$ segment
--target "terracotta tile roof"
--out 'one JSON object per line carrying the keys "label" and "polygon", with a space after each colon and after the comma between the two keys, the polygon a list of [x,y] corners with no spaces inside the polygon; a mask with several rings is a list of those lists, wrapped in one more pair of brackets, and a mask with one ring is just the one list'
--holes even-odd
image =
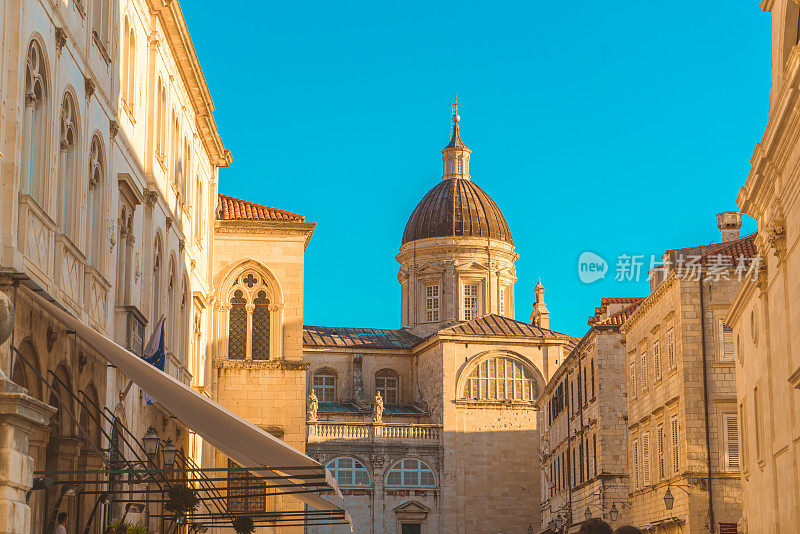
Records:
{"label": "terracotta tile roof", "polygon": [[590,326],[595,324],[600,321],[607,311],[607,307],[612,304],[620,304],[637,303],[644,299],[640,297],[606,297],[601,299],[601,306],[596,307],[595,310],[594,316],[590,317],[587,322]]}
{"label": "terracotta tile roof", "polygon": [[304,222],[304,216],[287,211],[250,202],[226,195],[218,194],[217,217],[220,220],[246,220],[295,221]]}
{"label": "terracotta tile roof", "polygon": [[499,336],[510,337],[514,336],[531,337],[566,338],[573,339],[569,336],[552,330],[543,328],[495,314],[490,314],[466,322],[462,322],[452,326],[444,328],[438,331],[439,334],[452,334],[486,336]]}
{"label": "terracotta tile roof", "polygon": [[700,261],[705,265],[718,262],[722,265],[737,265],[742,257],[747,262],[758,255],[755,239],[758,233],[754,233],[743,238],[718,245],[714,248],[708,250],[701,255]]}
{"label": "terracotta tile roof", "polygon": [[402,330],[364,328],[304,326],[303,333],[303,345],[311,347],[337,347],[360,348],[398,349],[408,349],[419,343],[422,339]]}
{"label": "terracotta tile roof", "polygon": [[594,323],[593,326],[605,325],[613,325],[618,326],[623,324],[627,319],[636,309],[645,298],[638,298],[634,303],[619,311],[601,320]]}

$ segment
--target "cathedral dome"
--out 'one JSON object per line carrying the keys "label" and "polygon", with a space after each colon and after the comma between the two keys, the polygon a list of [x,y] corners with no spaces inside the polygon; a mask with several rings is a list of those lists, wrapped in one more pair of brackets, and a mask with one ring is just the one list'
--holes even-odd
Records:
{"label": "cathedral dome", "polygon": [[511,233],[507,222],[500,209],[488,194],[468,178],[454,176],[444,179],[427,193],[412,213],[405,228],[402,243],[426,238],[455,236],[492,238],[513,244]]}
{"label": "cathedral dome", "polygon": [[461,139],[459,128],[460,117],[455,111],[452,118],[452,135],[449,144],[442,150],[443,160],[443,172],[442,181],[430,190],[420,202],[412,213],[405,228],[402,244],[424,238],[462,236],[491,238],[513,244],[509,227],[500,209],[488,194],[470,180],[469,171],[469,161],[471,152]]}

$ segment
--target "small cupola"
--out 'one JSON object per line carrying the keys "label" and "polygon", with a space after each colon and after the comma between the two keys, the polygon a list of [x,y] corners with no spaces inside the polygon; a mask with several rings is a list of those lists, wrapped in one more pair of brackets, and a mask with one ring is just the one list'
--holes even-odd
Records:
{"label": "small cupola", "polygon": [[452,133],[450,143],[442,150],[443,160],[443,179],[458,178],[469,179],[469,160],[471,152],[469,148],[461,141],[459,126],[460,117],[457,112],[458,104],[456,101],[451,119],[452,121]]}

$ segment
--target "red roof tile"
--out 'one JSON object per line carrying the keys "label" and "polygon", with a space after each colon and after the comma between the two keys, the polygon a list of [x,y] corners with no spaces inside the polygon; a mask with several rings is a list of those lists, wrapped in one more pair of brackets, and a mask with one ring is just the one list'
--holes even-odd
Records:
{"label": "red roof tile", "polygon": [[220,220],[246,220],[295,221],[304,222],[304,216],[287,211],[250,202],[226,195],[218,194],[217,218]]}
{"label": "red roof tile", "polygon": [[707,251],[701,255],[700,262],[706,265],[710,263],[715,263],[721,265],[737,265],[742,260],[746,262],[759,255],[756,247],[755,240],[758,233],[754,233],[743,238],[725,243],[721,243],[716,247]]}
{"label": "red roof tile", "polygon": [[597,324],[606,313],[608,306],[612,304],[619,304],[638,303],[644,299],[640,297],[606,297],[601,299],[601,306],[595,308],[595,312],[594,316],[590,317],[587,322],[590,325]]}
{"label": "red roof tile", "polygon": [[641,298],[634,303],[602,320],[595,322],[593,326],[604,325],[602,326],[610,325],[617,326],[622,325],[641,303],[645,299]]}

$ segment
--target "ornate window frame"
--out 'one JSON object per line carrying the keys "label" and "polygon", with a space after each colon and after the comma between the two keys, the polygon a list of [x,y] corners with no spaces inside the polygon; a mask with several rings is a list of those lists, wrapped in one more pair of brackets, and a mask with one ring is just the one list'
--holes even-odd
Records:
{"label": "ornate window frame", "polygon": [[[395,398],[393,402],[390,399],[388,394],[381,393],[384,401],[387,404],[392,404],[396,405],[401,403],[401,393],[400,376],[393,368],[381,368],[374,374],[373,379],[374,390],[376,394],[379,390],[394,390]],[[385,385],[378,387],[378,381],[382,379],[388,379],[386,378],[393,379],[395,382],[394,388]]]}
{"label": "ornate window frame", "polygon": [[[284,328],[283,319],[285,303],[282,289],[276,277],[268,267],[254,259],[247,259],[233,266],[220,284],[219,299],[216,307],[217,319],[216,323],[217,327],[216,337],[219,341],[217,354],[220,360],[229,360],[229,322],[231,306],[230,302],[234,292],[238,289],[237,280],[250,274],[257,279],[258,290],[263,290],[269,302],[269,360],[256,360],[263,361],[283,360],[283,334]],[[256,307],[253,300],[258,294],[255,282],[248,295],[245,307],[248,312],[247,325],[248,330],[246,351],[244,360],[237,360],[252,362],[252,340],[251,333],[252,323],[251,316]]]}

